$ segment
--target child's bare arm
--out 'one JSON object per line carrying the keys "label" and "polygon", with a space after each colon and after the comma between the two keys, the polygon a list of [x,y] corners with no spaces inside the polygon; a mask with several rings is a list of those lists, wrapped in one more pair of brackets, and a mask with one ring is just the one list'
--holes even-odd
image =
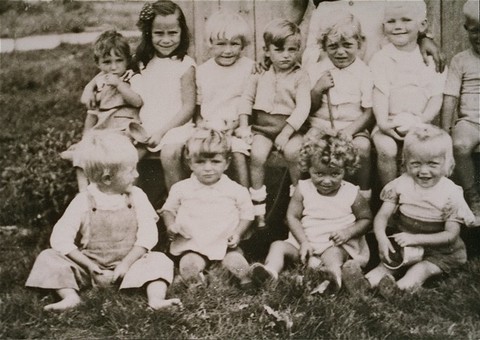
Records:
{"label": "child's bare arm", "polygon": [[334,86],[333,77],[329,71],[323,74],[315,84],[313,88],[312,88],[310,92],[311,102],[311,107],[310,111],[313,112],[317,111],[321,107],[322,101],[322,95],[330,88]]}
{"label": "child's bare arm", "polygon": [[443,98],[443,102],[441,114],[441,124],[443,129],[449,133],[451,132],[456,111],[458,102],[458,98],[454,96],[448,95],[444,95]]}
{"label": "child's bare arm", "polygon": [[356,221],[354,225],[348,228],[331,233],[330,239],[334,241],[335,245],[339,245],[344,243],[353,238],[359,237],[367,233],[371,228],[372,218],[372,213],[367,200],[362,196],[358,193],[356,198],[352,206],[352,211],[356,218]]}
{"label": "child's bare arm", "polygon": [[403,247],[408,246],[435,246],[453,244],[459,236],[460,232],[460,225],[458,222],[448,221],[445,224],[445,230],[441,232],[429,234],[413,234],[404,232],[393,235],[394,239],[399,245]]}
{"label": "child's bare arm", "polygon": [[374,88],[373,93],[373,112],[378,126],[381,132],[397,140],[401,140],[403,139],[394,129],[396,125],[388,121],[389,113],[389,98],[377,88]]}
{"label": "child's bare arm", "polygon": [[242,235],[244,234],[252,223],[252,221],[250,220],[245,220],[241,219],[238,224],[236,228],[232,234],[229,238],[227,244],[229,248],[235,248],[237,247]]}
{"label": "child's bare arm", "polygon": [[395,253],[395,251],[386,234],[386,229],[389,218],[394,214],[396,208],[396,204],[392,202],[385,201],[382,205],[380,209],[374,219],[374,231],[377,242],[378,242],[379,254],[382,261],[391,262],[389,255],[389,250]]}
{"label": "child's bare arm", "polygon": [[142,106],[143,105],[143,101],[140,95],[131,89],[130,85],[122,81],[117,84],[117,89],[122,96],[124,100],[132,106],[138,108]]}
{"label": "child's bare arm", "polygon": [[426,107],[421,116],[421,120],[425,123],[431,123],[434,118],[438,115],[442,106],[442,95],[438,95],[431,97],[428,101]]}
{"label": "child's bare arm", "polygon": [[312,255],[313,250],[311,247],[305,234],[301,220],[304,207],[303,204],[303,197],[301,193],[296,189],[290,201],[287,211],[287,220],[289,228],[291,232],[301,247],[300,252],[300,259],[304,264],[308,256]]}
{"label": "child's bare arm", "polygon": [[123,278],[133,263],[142,257],[147,251],[148,250],[140,246],[135,245],[130,251],[115,268],[113,274],[113,281],[115,281],[120,278]]}
{"label": "child's bare arm", "polygon": [[433,40],[426,36],[421,36],[418,38],[418,42],[421,54],[426,65],[430,64],[429,63],[429,56],[431,56],[435,63],[436,72],[441,73],[444,71],[446,64],[445,57],[438,46],[437,46]]}
{"label": "child's bare arm", "polygon": [[363,113],[362,114],[359,118],[354,121],[349,125],[342,130],[343,133],[349,136],[352,136],[366,129],[371,127],[374,123],[374,119],[373,112],[372,108],[362,108]]}

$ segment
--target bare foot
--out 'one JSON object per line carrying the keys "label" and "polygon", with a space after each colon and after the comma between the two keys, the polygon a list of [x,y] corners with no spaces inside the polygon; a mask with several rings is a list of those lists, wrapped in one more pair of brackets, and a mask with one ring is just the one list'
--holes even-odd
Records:
{"label": "bare foot", "polygon": [[59,302],[47,305],[44,308],[44,310],[49,311],[63,311],[74,308],[78,305],[79,305],[81,301],[79,296],[75,294],[76,295],[69,295],[60,301]]}
{"label": "bare foot", "polygon": [[160,299],[150,299],[148,302],[149,307],[155,310],[158,310],[170,307],[171,306],[177,306],[181,308],[183,306],[180,299],[176,298],[170,299],[164,299],[158,298]]}

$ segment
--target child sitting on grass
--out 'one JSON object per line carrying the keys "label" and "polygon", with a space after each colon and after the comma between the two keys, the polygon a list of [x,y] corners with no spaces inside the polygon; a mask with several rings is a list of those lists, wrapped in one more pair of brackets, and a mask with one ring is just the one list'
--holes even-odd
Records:
{"label": "child sitting on grass", "polygon": [[136,170],[138,159],[137,151],[128,138],[118,133],[107,131],[91,131],[80,141],[85,174],[91,184],[82,192],[75,197],[53,229],[50,240],[52,249],[47,249],[38,255],[25,286],[56,290],[62,301],[46,305],[45,310],[64,310],[76,307],[81,301],[77,290],[90,284],[102,286],[113,284],[120,280],[120,289],[146,287],[149,307],[156,309],[181,304],[179,299],[165,299],[167,288],[173,278],[173,262],[163,253],[150,251],[158,242],[158,233],[156,224],[158,217],[143,191],[132,185],[138,174]]}
{"label": "child sitting on grass", "polygon": [[[476,217],[476,225],[480,225],[480,196],[475,186],[475,166],[471,155],[480,144],[480,36],[479,1],[468,0],[463,7],[465,19],[464,27],[467,32],[471,48],[459,53],[452,58],[445,85],[442,112],[442,125],[444,129],[452,135],[454,151],[454,155],[457,165],[455,169],[455,178],[463,188],[467,202]],[[458,110],[458,120],[454,122]]]}
{"label": "child sitting on grass", "polygon": [[[213,57],[198,67],[196,78],[197,84],[197,117],[196,122],[197,126],[209,127],[221,130],[231,135],[238,126],[239,122],[239,101],[254,66],[254,61],[241,55],[249,43],[251,34],[248,26],[244,19],[238,14],[223,10],[216,12],[209,17],[206,24],[206,33]],[[232,164],[234,179],[245,187],[249,188],[249,172],[246,158],[249,154],[250,145],[238,137],[232,136]]]}
{"label": "child sitting on grass", "polygon": [[[250,168],[251,184],[250,193],[255,205],[255,214],[258,228],[265,227],[266,200],[267,194],[264,183],[265,171],[264,167],[273,147],[283,153],[288,163],[291,180],[294,186],[300,177],[300,172],[298,168],[298,152],[304,139],[298,132],[306,120],[310,110],[310,81],[305,71],[301,69],[299,62],[301,39],[300,29],[294,24],[286,20],[277,19],[269,23],[263,32],[265,56],[272,62],[269,70],[261,74],[253,74],[243,94],[239,110],[240,118],[240,125],[235,134],[240,138],[251,139],[251,130],[253,133],[250,160]],[[249,126],[249,119],[252,115],[250,132]]]}
{"label": "child sitting on grass", "polygon": [[402,146],[402,142],[405,135],[411,128],[420,123],[430,123],[438,114],[442,105],[442,96],[445,79],[444,74],[436,73],[433,61],[427,67],[424,62],[417,42],[419,34],[425,31],[427,26],[426,15],[426,6],[424,1],[417,0],[411,1],[386,1],[383,22],[383,29],[389,43],[373,56],[369,64],[374,78],[373,109],[377,124],[372,133],[373,141],[378,155],[377,166],[381,187],[397,177],[397,155]]}
{"label": "child sitting on grass", "polygon": [[378,286],[382,295],[388,295],[399,289],[404,290],[418,288],[430,277],[448,272],[466,262],[467,256],[464,243],[459,235],[461,224],[473,224],[474,217],[463,197],[462,189],[447,178],[453,170],[452,140],[446,132],[432,125],[423,124],[410,130],[404,141],[403,156],[405,173],[385,186],[380,195],[383,203],[374,220],[374,231],[378,243],[380,259],[387,264],[393,263],[390,254],[396,252],[387,235],[386,226],[393,226],[392,237],[400,247],[419,246],[424,248],[423,260],[408,267],[404,275],[396,282],[392,275],[401,274],[403,269],[391,270],[382,263],[365,275],[372,287]]}
{"label": "child sitting on grass", "polygon": [[369,249],[364,236],[371,226],[372,215],[367,201],[359,192],[359,188],[343,180],[345,175],[354,171],[358,163],[358,156],[352,142],[343,136],[324,135],[320,138],[313,138],[305,142],[300,152],[300,163],[302,170],[311,174],[308,180],[300,180],[288,206],[287,217],[290,233],[286,241],[276,241],[271,245],[264,265],[257,263],[252,265],[251,272],[253,281],[260,284],[277,279],[279,273],[284,267],[285,258],[299,260],[310,268],[320,270],[326,273],[334,292],[341,287],[343,279],[347,288],[353,287],[346,280],[353,276],[362,277],[361,267],[365,266],[369,259]]}
{"label": "child sitting on grass", "polygon": [[212,261],[221,261],[223,266],[239,280],[241,286],[248,286],[252,280],[247,276],[249,265],[238,245],[243,235],[250,225],[254,218],[253,207],[247,188],[229,179],[224,173],[229,165],[231,157],[231,147],[229,137],[219,131],[199,128],[187,142],[185,150],[185,157],[192,172],[191,177],[173,185],[169,193],[167,200],[162,208],[161,213],[171,239],[170,253],[179,258],[179,270],[181,277],[188,286],[205,283],[204,271]]}
{"label": "child sitting on grass", "polygon": [[[119,33],[113,30],[109,30],[102,33],[94,43],[94,55],[95,61],[100,71],[85,87],[81,99],[88,109],[84,127],[84,133],[91,129],[110,129],[119,131],[131,137],[130,132],[130,123],[135,125],[140,130],[139,110],[143,103],[141,97],[131,88],[130,84],[137,76],[129,68],[131,61],[130,47],[127,40]],[[68,150],[62,154],[62,158],[71,159],[77,168],[77,180],[80,191],[84,191],[88,184],[76,153],[77,143]]]}

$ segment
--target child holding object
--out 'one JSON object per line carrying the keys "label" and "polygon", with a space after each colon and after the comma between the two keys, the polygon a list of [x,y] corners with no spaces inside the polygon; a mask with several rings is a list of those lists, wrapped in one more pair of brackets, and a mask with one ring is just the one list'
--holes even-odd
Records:
{"label": "child holding object", "polygon": [[243,235],[250,225],[254,217],[252,204],[247,188],[229,179],[224,173],[229,165],[231,158],[231,147],[229,137],[222,133],[214,130],[199,128],[188,141],[185,148],[185,157],[192,172],[191,177],[173,185],[169,193],[167,200],[162,208],[161,213],[171,239],[170,253],[179,258],[179,271],[182,278],[188,285],[205,283],[204,271],[213,261],[220,261],[225,268],[237,278],[241,286],[248,286],[251,281],[247,274],[249,266],[238,245]]}
{"label": "child holding object", "polygon": [[[302,169],[310,174],[310,179],[300,180],[288,207],[287,216],[290,233],[287,240],[272,243],[264,265],[257,263],[252,265],[251,272],[253,281],[261,284],[267,281],[275,280],[284,266],[285,258],[299,260],[310,268],[326,272],[334,291],[340,289],[343,280],[362,277],[361,267],[365,266],[369,259],[369,249],[364,236],[371,226],[372,215],[367,201],[359,192],[359,188],[343,180],[346,174],[355,170],[358,163],[358,157],[355,149],[351,142],[343,136],[325,136],[307,140],[303,145],[300,155],[300,164]],[[345,282],[346,287],[352,286]]]}
{"label": "child holding object", "polygon": [[[144,104],[140,96],[131,85],[140,76],[129,69],[131,62],[130,48],[127,40],[119,33],[113,30],[109,30],[102,33],[94,43],[94,55],[95,61],[100,71],[85,87],[81,99],[88,109],[84,127],[85,132],[91,129],[101,130],[106,129],[117,130],[132,138],[133,142],[145,142],[149,137],[145,135],[139,137],[135,132],[141,129],[139,117],[139,109]],[[80,163],[76,154],[77,144],[74,144],[66,151],[61,154],[61,158],[70,159],[77,168],[77,180],[80,192],[85,190],[88,184]]]}
{"label": "child holding object", "polygon": [[374,231],[378,243],[380,259],[387,264],[393,263],[389,253],[396,253],[395,248],[387,236],[386,228],[390,220],[393,225],[393,239],[400,247],[419,246],[424,248],[423,260],[410,266],[402,278],[396,282],[393,276],[400,271],[389,269],[382,263],[365,275],[373,288],[380,285],[381,291],[387,294],[398,289],[405,290],[419,287],[430,277],[448,272],[465,263],[467,259],[465,245],[459,235],[461,224],[473,224],[474,217],[463,197],[462,189],[447,178],[452,172],[454,165],[451,139],[446,132],[432,125],[422,124],[410,130],[404,141],[403,156],[405,173],[385,186],[380,195],[383,203],[374,220]]}
{"label": "child holding object", "polygon": [[[258,227],[265,227],[266,198],[267,194],[264,183],[265,171],[264,167],[272,148],[282,151],[287,161],[292,182],[295,186],[300,176],[300,171],[298,167],[298,151],[303,141],[302,135],[298,133],[308,116],[310,109],[310,84],[308,76],[300,67],[299,61],[301,42],[300,30],[296,25],[286,20],[279,19],[271,22],[266,26],[263,36],[265,45],[264,50],[271,63],[270,69],[264,73],[252,75],[243,95],[239,110],[240,116],[240,125],[236,132],[238,138],[250,139],[253,131],[250,160],[251,187],[250,192],[255,205],[255,214]],[[251,117],[251,132],[249,126],[249,119]]]}
{"label": "child holding object", "polygon": [[[250,41],[250,30],[246,22],[239,14],[223,10],[213,13],[208,19],[206,25],[206,32],[207,40],[211,50],[212,57],[204,63],[198,67],[196,78],[197,84],[197,114],[196,125],[221,130],[231,135],[239,124],[239,104],[241,96],[254,66],[254,61],[241,55],[243,51]],[[249,188],[249,172],[246,158],[249,154],[250,145],[240,138],[232,136],[232,165],[234,179],[244,186]]]}
{"label": "child holding object", "polygon": [[397,154],[406,133],[418,123],[430,123],[439,113],[442,103],[442,96],[444,84],[444,74],[436,73],[433,61],[427,67],[422,58],[417,41],[419,33],[424,32],[426,28],[426,6],[424,1],[418,0],[410,1],[386,1],[383,22],[383,30],[390,43],[383,48],[373,56],[369,64],[374,78],[373,103],[373,111],[378,125],[372,132],[372,137],[378,156],[378,170],[381,187],[397,177]]}
{"label": "child holding object", "polygon": [[[444,92],[442,114],[442,127],[451,134],[453,140],[454,154],[457,165],[455,169],[456,179],[463,188],[467,202],[476,217],[476,225],[480,225],[480,196],[475,187],[475,169],[472,154],[480,143],[480,36],[479,1],[468,0],[463,7],[465,19],[464,27],[467,32],[471,48],[459,53],[452,58],[447,76]],[[454,122],[455,116],[459,119]]]}
{"label": "child holding object", "polygon": [[128,138],[117,133],[106,131],[93,131],[88,133],[81,142],[82,153],[85,174],[90,183],[86,189],[75,197],[53,229],[50,240],[52,249],[44,250],[37,258],[25,286],[55,290],[62,300],[45,306],[45,310],[64,310],[76,307],[81,302],[78,292],[81,288],[91,284],[101,286],[110,285],[120,281],[120,289],[146,287],[149,306],[154,309],[180,304],[180,299],[165,299],[167,288],[173,278],[173,262],[163,253],[150,251],[158,242],[158,233],[156,223],[158,217],[143,191],[132,185],[137,176],[136,166],[138,159],[137,151]]}
{"label": "child holding object", "polygon": [[369,200],[371,196],[370,178],[371,174],[371,146],[369,130],[373,124],[372,102],[373,84],[373,78],[369,68],[358,56],[364,41],[360,23],[353,15],[345,11],[331,13],[328,20],[322,24],[323,29],[319,33],[318,41],[321,48],[326,52],[328,57],[321,60],[306,69],[312,83],[311,97],[312,103],[311,113],[308,120],[312,129],[323,131],[338,131],[351,138],[354,145],[357,149],[360,159],[359,168],[356,174],[355,183],[359,185],[362,195]]}

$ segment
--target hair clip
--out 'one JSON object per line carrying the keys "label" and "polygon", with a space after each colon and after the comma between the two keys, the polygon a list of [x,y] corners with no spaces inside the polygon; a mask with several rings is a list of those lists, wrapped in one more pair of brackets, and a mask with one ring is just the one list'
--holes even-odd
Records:
{"label": "hair clip", "polygon": [[139,20],[142,21],[148,21],[154,18],[155,14],[153,7],[151,3],[147,2],[148,3],[145,3],[140,12],[139,16]]}

